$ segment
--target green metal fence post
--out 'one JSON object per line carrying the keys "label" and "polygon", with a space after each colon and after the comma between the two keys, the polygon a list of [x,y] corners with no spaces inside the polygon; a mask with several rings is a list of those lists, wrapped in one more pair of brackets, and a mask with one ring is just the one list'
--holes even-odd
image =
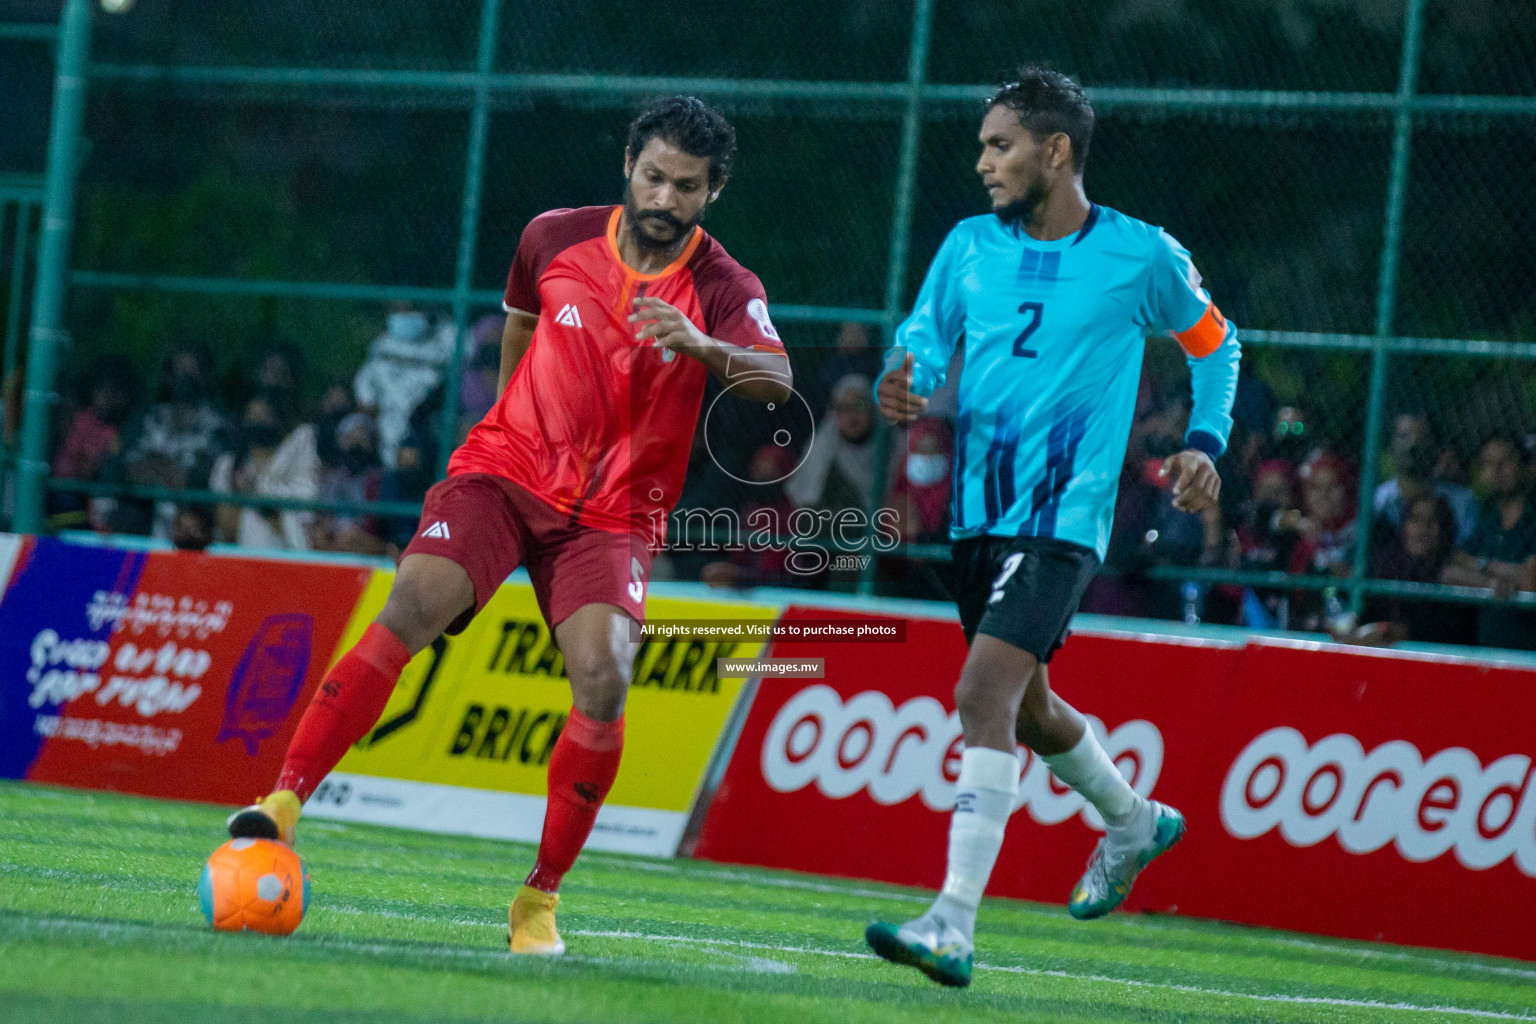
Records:
{"label": "green metal fence post", "polygon": [[[885,343],[889,346],[901,313],[910,240],[911,218],[919,152],[924,85],[933,16],[934,0],[915,0],[897,181],[894,199],[893,220],[883,311],[883,331]],[[871,512],[879,508],[885,492],[890,455],[891,433],[882,422],[877,422],[875,470],[869,504]],[[864,594],[873,593],[876,562],[871,549],[871,556],[861,577],[859,591]],[[874,534],[872,521],[865,535],[872,539]]]}
{"label": "green metal fence post", "polygon": [[18,463],[16,512],[13,529],[23,533],[37,533],[43,524],[48,458],[50,420],[56,396],[53,389],[59,349],[65,340],[64,311],[80,137],[84,120],[91,21],[91,0],[66,0],[60,27],[36,281],[34,286],[23,425]]}
{"label": "green metal fence post", "polygon": [[1366,595],[1361,583],[1368,574],[1377,470],[1383,427],[1386,384],[1389,361],[1388,345],[1393,331],[1402,224],[1410,165],[1414,90],[1422,45],[1423,18],[1426,0],[1410,0],[1406,17],[1404,42],[1394,120],[1393,144],[1377,301],[1376,324],[1366,418],[1366,437],[1361,462],[1357,531],[1351,580],[1351,605],[1356,615],[1360,613]]}
{"label": "green metal fence post", "polygon": [[494,70],[495,46],[500,0],[483,0],[476,68],[477,75],[468,142],[452,308],[455,331],[455,343],[446,384],[439,438],[438,476],[444,475],[457,437],[459,414],[460,386],[468,328],[468,312],[473,284],[473,273],[480,214],[489,113],[490,90],[489,79]]}

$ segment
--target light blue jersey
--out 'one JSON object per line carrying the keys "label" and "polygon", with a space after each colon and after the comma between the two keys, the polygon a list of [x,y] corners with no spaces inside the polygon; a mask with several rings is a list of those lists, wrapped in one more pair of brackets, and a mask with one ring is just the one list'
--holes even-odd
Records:
{"label": "light blue jersey", "polygon": [[1054,537],[1090,548],[1105,558],[1117,489],[1133,416],[1146,336],[1172,333],[1189,355],[1194,401],[1185,443],[1216,457],[1226,448],[1241,351],[1235,330],[1213,305],[1186,250],[1164,230],[1096,204],[1078,233],[1044,243],[990,214],[964,219],[951,231],[932,262],[912,313],[899,327],[886,367],[899,366],[909,350],[914,356],[913,391],[926,397],[942,382],[957,344],[965,345],[956,427],[952,538],[982,535]]}

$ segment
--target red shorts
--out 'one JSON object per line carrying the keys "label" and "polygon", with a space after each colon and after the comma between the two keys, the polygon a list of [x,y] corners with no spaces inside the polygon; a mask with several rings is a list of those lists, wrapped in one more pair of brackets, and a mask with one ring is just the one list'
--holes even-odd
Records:
{"label": "red shorts", "polygon": [[651,563],[651,551],[643,538],[580,525],[509,480],[489,474],[465,473],[448,477],[427,491],[418,531],[402,555],[427,554],[448,558],[466,570],[473,585],[476,603],[445,630],[449,635],[460,633],[519,565],[527,567],[542,614],[551,630],[585,604],[604,603],[619,607],[639,622],[644,622],[644,599]]}

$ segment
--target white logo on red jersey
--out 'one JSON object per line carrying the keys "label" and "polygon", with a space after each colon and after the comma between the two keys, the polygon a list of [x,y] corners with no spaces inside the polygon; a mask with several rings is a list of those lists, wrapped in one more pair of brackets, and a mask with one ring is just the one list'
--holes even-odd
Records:
{"label": "white logo on red jersey", "polygon": [[566,326],[579,328],[583,327],[577,306],[573,303],[568,303],[561,310],[556,318],[556,323]]}
{"label": "white logo on red jersey", "polygon": [[747,305],[746,311],[757,324],[762,335],[769,340],[780,341],[780,337],[769,316],[766,304],[761,298],[752,298]]}
{"label": "white logo on red jersey", "polygon": [[444,521],[438,521],[424,531],[423,536],[428,538],[441,539],[446,540],[451,539],[448,524]]}

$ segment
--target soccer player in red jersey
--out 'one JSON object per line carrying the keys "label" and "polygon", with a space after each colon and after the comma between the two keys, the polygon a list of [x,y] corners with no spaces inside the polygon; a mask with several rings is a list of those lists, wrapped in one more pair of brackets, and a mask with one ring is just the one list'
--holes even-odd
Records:
{"label": "soccer player in red jersey", "polygon": [[554,210],[534,218],[524,230],[508,277],[499,400],[450,459],[447,478],[428,491],[418,532],[403,556],[387,604],[359,642],[328,672],[294,735],[272,794],[229,819],[230,835],[292,840],[302,804],[350,747],[374,725],[408,660],[444,633],[460,632],[517,566],[527,566],[540,607],[563,654],[574,706],[550,757],[547,807],[537,862],[509,909],[511,951],[558,956],[566,948],[554,925],[558,886],[584,843],[618,770],[623,734],[623,711],[634,658],[631,624],[642,620],[654,533],[679,498],[708,373],[750,401],[783,402],[793,383],[785,350],[769,318],[763,286],[698,225],[727,180],[735,145],[732,125],[695,97],[662,99],[631,123],[624,163],[626,184],[622,206]]}

